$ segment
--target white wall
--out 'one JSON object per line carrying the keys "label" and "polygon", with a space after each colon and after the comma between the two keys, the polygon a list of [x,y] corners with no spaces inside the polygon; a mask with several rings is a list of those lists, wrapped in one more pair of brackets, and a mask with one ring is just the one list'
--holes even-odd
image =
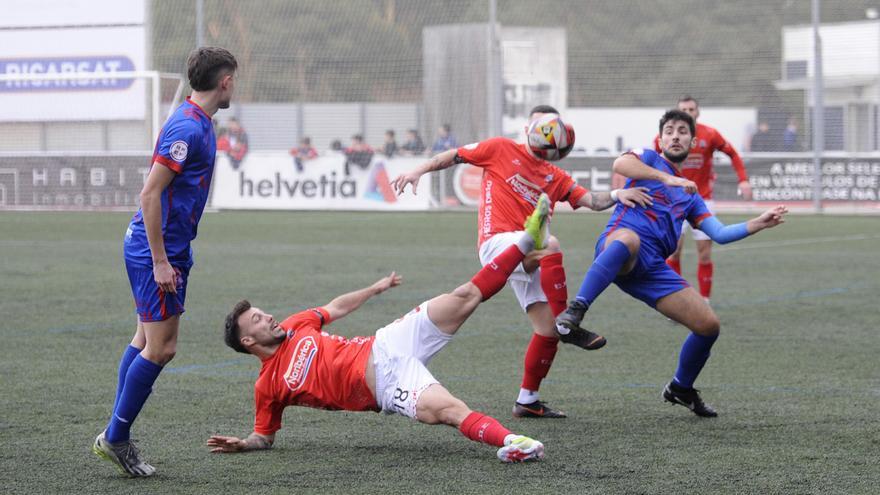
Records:
{"label": "white wall", "polygon": [[[600,148],[606,148],[615,154],[617,137],[622,136],[624,149],[651,146],[654,137],[658,132],[659,120],[668,108],[586,108],[582,107],[565,110],[562,116],[564,121],[573,125],[576,135],[576,147],[591,153]],[[744,148],[744,144],[756,126],[757,112],[756,108],[738,107],[702,107],[699,121],[715,128],[740,151]]]}

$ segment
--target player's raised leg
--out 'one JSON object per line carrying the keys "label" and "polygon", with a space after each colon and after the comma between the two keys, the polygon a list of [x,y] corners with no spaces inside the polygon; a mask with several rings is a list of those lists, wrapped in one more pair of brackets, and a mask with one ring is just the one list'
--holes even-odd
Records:
{"label": "player's raised leg", "polygon": [[[639,236],[632,230],[624,228],[613,231],[606,237],[602,251],[597,255],[586,274],[576,297],[565,311],[556,318],[557,329],[562,333],[569,333],[583,330],[580,325],[585,313],[596,298],[613,282],[616,277],[631,272],[636,262],[641,243]],[[584,343],[597,348],[604,346],[605,338],[589,332],[593,336],[593,340]]]}
{"label": "player's raised leg", "polygon": [[511,274],[523,260],[526,255],[538,246],[543,246],[549,234],[549,199],[546,194],[542,194],[534,211],[526,223],[526,230],[518,240],[489,262],[469,281],[448,294],[441,295],[431,300],[428,306],[428,315],[432,322],[444,333],[454,334],[481,302],[490,298],[503,288]]}
{"label": "player's raised leg", "polygon": [[425,424],[446,424],[457,428],[466,437],[474,441],[498,447],[497,456],[503,462],[513,463],[539,460],[544,457],[544,447],[542,443],[529,437],[512,433],[493,417],[473,411],[463,402],[450,394],[443,386],[435,383],[423,391],[416,406],[416,419]]}
{"label": "player's raised leg", "polygon": [[719,334],[720,326],[718,317],[700,295],[691,286],[668,295],[657,301],[656,309],[669,318],[686,326],[691,332],[685,340],[680,351],[678,367],[672,380],[664,389],[662,397],[671,403],[685,406],[697,415],[703,417],[714,417],[718,414],[712,407],[704,403],[698,391],[693,386],[697,377],[709,358],[711,349]]}

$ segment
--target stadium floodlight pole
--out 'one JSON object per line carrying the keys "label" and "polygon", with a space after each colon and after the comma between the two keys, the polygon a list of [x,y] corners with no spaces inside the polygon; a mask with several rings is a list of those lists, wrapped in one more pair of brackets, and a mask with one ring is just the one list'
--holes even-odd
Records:
{"label": "stadium floodlight pole", "polygon": [[196,0],[196,48],[204,46],[204,0]]}
{"label": "stadium floodlight pole", "polygon": [[820,0],[812,0],[812,21],[814,48],[813,87],[813,159],[814,167],[813,202],[814,210],[818,213],[822,211],[822,186],[821,181],[822,175],[821,162],[824,151],[824,86],[822,60],[822,46],[819,28],[820,20]]}

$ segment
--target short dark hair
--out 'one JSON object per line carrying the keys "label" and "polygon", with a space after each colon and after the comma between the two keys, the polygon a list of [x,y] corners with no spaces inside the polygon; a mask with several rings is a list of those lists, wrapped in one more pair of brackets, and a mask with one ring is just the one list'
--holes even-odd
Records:
{"label": "short dark hair", "polygon": [[699,108],[699,104],[698,100],[689,94],[684,94],[679,98],[678,103],[693,101]]}
{"label": "short dark hair", "polygon": [[242,300],[235,305],[232,311],[226,317],[224,338],[226,345],[238,352],[249,354],[249,351],[241,344],[240,328],[238,321],[239,317],[245,312],[251,308],[251,303],[246,300]]}
{"label": "short dark hair", "polygon": [[237,68],[237,62],[235,58],[228,50],[218,47],[200,47],[190,53],[187,60],[187,75],[191,88],[196,91],[208,91],[216,89],[222,77],[230,73],[234,73]]}
{"label": "short dark hair", "polygon": [[395,136],[395,131],[393,129],[390,129],[386,130],[386,135],[393,136],[391,137]]}
{"label": "short dark hair", "polygon": [[449,123],[445,123],[441,126],[447,133],[451,132],[451,126]]}
{"label": "short dark hair", "polygon": [[529,113],[530,116],[536,113],[546,113],[555,114],[559,115],[559,112],[553,107],[549,105],[536,105]]}
{"label": "short dark hair", "polygon": [[660,120],[659,127],[660,132],[662,135],[663,127],[667,122],[675,120],[683,121],[687,123],[692,137],[695,136],[696,132],[695,121],[689,114],[683,111],[675,109],[671,109],[665,112]]}

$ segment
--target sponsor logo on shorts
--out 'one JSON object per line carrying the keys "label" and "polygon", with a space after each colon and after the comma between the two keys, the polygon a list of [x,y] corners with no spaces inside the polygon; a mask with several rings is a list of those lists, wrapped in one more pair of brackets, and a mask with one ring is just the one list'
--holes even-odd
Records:
{"label": "sponsor logo on shorts", "polygon": [[186,142],[182,140],[179,140],[172,143],[169,148],[169,153],[172,159],[178,162],[182,162],[186,159],[188,152],[188,146]]}
{"label": "sponsor logo on shorts", "polygon": [[306,380],[312,363],[318,351],[318,347],[314,337],[309,336],[302,339],[298,342],[293,352],[291,360],[287,370],[284,375],[285,382],[290,390],[295,391],[302,387]]}

